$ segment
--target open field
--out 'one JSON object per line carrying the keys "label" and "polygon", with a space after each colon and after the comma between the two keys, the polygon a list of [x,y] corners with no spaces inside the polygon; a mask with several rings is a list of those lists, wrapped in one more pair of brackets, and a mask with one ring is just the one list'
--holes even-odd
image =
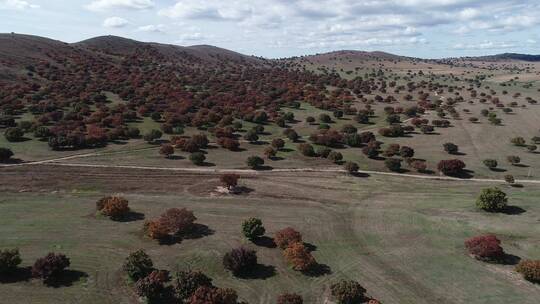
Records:
{"label": "open field", "polygon": [[[0,295],[9,303],[17,302],[24,295],[25,303],[132,303],[134,298],[120,269],[124,257],[133,250],[145,248],[159,268],[173,269],[200,269],[212,277],[216,286],[236,288],[240,297],[250,303],[274,303],[277,293],[288,290],[302,294],[306,303],[322,303],[327,297],[329,284],[341,278],[356,279],[375,297],[386,303],[535,303],[540,295],[540,287],[525,281],[513,271],[513,266],[482,263],[466,255],[463,245],[464,238],[483,233],[496,233],[507,253],[522,258],[540,258],[538,217],[540,188],[532,185],[521,189],[502,186],[510,198],[510,205],[519,207],[517,214],[487,214],[474,209],[474,200],[481,187],[477,183],[431,181],[417,182],[397,177],[352,177],[340,174],[300,173],[273,173],[244,176],[240,183],[253,191],[239,196],[222,196],[213,192],[218,183],[217,176],[151,171],[32,166],[0,170],[1,191],[0,214],[4,229],[0,230],[0,247],[20,247],[24,266],[49,251],[62,251],[72,259],[73,282],[58,288],[48,288],[35,281],[0,284]],[[208,226],[210,234],[171,245],[160,245],[141,236],[142,220],[116,222],[93,216],[96,200],[108,194],[120,194],[129,199],[131,208],[150,220],[169,207],[184,207],[194,210],[198,223]],[[315,246],[314,255],[319,263],[328,266],[329,272],[316,276],[304,276],[288,268],[279,250],[251,244],[240,235],[240,222],[251,216],[261,217],[266,227],[268,236],[278,229],[290,226],[302,232],[305,241]],[[222,269],[221,258],[226,250],[241,244],[258,250],[259,262],[266,267],[254,279],[236,279]]]}

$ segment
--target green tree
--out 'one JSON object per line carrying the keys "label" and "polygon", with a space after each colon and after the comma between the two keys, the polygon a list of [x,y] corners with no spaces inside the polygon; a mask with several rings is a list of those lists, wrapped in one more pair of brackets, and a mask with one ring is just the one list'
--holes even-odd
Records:
{"label": "green tree", "polygon": [[265,229],[263,225],[261,220],[257,218],[251,218],[243,222],[242,227],[242,231],[245,237],[251,240],[255,239],[265,234]]}

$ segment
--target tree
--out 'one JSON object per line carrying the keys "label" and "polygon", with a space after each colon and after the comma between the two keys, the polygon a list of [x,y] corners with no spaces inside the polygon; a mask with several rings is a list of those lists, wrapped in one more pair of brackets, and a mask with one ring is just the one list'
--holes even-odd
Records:
{"label": "tree", "polygon": [[259,136],[258,136],[256,131],[252,130],[250,130],[244,134],[244,139],[250,142],[257,142],[259,140]]}
{"label": "tree", "polygon": [[15,248],[16,249],[10,249],[0,250],[0,277],[13,273],[17,268],[17,267],[22,261],[21,257],[20,256],[19,249]]}
{"label": "tree", "polygon": [[7,141],[12,142],[14,142],[21,141],[24,135],[24,131],[20,128],[16,127],[12,127],[5,130],[4,135]]}
{"label": "tree", "polygon": [[263,152],[265,156],[269,159],[271,159],[275,157],[277,153],[277,152],[273,147],[269,146],[265,148]]}
{"label": "tree", "polygon": [[50,129],[44,126],[40,126],[36,128],[34,132],[34,136],[37,138],[41,138],[41,139],[49,137],[51,134]]}
{"label": "tree", "polygon": [[522,274],[525,279],[530,281],[533,282],[540,283],[540,260],[521,260],[516,267],[517,272]]}
{"label": "tree", "polygon": [[443,143],[443,147],[446,152],[450,154],[456,154],[458,151],[458,146],[452,143],[445,143],[444,145]]}
{"label": "tree", "polygon": [[203,286],[200,286],[194,293],[187,303],[192,304],[237,304],[237,300],[238,298],[237,294],[234,290]]}
{"label": "tree", "polygon": [[198,166],[199,166],[203,165],[205,160],[206,160],[206,156],[201,152],[195,152],[190,154],[189,158],[192,163]]}
{"label": "tree", "polygon": [[161,138],[163,134],[162,133],[160,130],[153,129],[144,135],[143,138],[146,142],[150,143],[154,143],[157,139]]}
{"label": "tree", "polygon": [[108,216],[114,219],[120,218],[124,216],[129,213],[130,209],[128,205],[129,204],[128,200],[122,197],[115,196],[105,197],[99,200],[96,204],[98,212],[106,216]]}
{"label": "tree", "polygon": [[163,240],[169,237],[169,233],[170,233],[169,229],[164,222],[157,219],[158,220],[145,221],[143,228],[143,232],[149,237],[152,239],[157,240]]}
{"label": "tree", "polygon": [[220,178],[220,180],[223,186],[230,190],[233,189],[237,186],[240,176],[236,174],[229,173],[227,174],[223,174]]}
{"label": "tree", "polygon": [[328,114],[322,113],[319,116],[319,121],[323,123],[331,123],[332,121],[331,117]]}
{"label": "tree", "polygon": [[223,258],[223,264],[224,268],[232,272],[236,276],[248,273],[257,265],[257,256],[255,251],[242,247],[238,247],[225,254]]}
{"label": "tree", "polygon": [[415,152],[413,148],[406,146],[401,146],[399,153],[401,157],[406,158],[411,158],[414,156]]}
{"label": "tree", "polygon": [[289,245],[283,252],[283,255],[290,265],[291,264],[293,269],[297,271],[307,271],[313,267],[316,263],[315,258],[311,254],[309,250],[300,242],[296,242]]}
{"label": "tree", "polygon": [[263,225],[261,220],[257,218],[250,218],[242,223],[242,231],[244,236],[249,239],[252,240],[262,236],[265,232],[265,229]]}
{"label": "tree", "polygon": [[253,169],[257,169],[264,164],[264,160],[261,157],[257,156],[250,156],[246,161],[247,166]]}
{"label": "tree", "polygon": [[193,212],[184,208],[181,209],[177,208],[172,208],[167,210],[160,216],[159,220],[168,230],[171,234],[179,236],[191,232],[194,228],[194,223],[197,218],[195,217]]}
{"label": "tree", "polygon": [[164,144],[160,146],[160,148],[159,153],[167,158],[171,158],[169,157],[174,154],[174,149],[172,145],[168,144]]}
{"label": "tree", "polygon": [[33,277],[42,279],[44,283],[48,284],[53,282],[57,280],[66,268],[70,266],[70,260],[65,255],[53,253],[51,252],[44,257],[38,258],[32,267],[31,272]]}
{"label": "tree", "polygon": [[302,143],[298,145],[298,150],[302,155],[310,157],[314,156],[315,154],[314,150],[312,145],[307,143]]}
{"label": "tree", "polygon": [[312,116],[307,116],[306,118],[306,122],[309,124],[311,124],[315,122],[316,121],[314,117]]}
{"label": "tree", "polygon": [[358,164],[354,162],[346,162],[344,166],[344,168],[349,174],[353,174],[358,172],[359,168]]}
{"label": "tree", "polygon": [[328,158],[329,154],[333,151],[329,148],[325,147],[317,147],[315,154],[322,158]]}
{"label": "tree", "polygon": [[328,155],[328,159],[335,163],[339,163],[343,158],[343,155],[339,152],[335,151],[331,151]]}
{"label": "tree", "polygon": [[401,119],[400,120],[400,115],[396,114],[391,114],[386,117],[386,122],[390,123],[388,124],[393,124],[400,123]]}
{"label": "tree", "polygon": [[173,285],[175,293],[178,298],[185,301],[191,297],[199,287],[212,287],[212,279],[207,276],[203,273],[199,271],[180,271],[176,274]]}
{"label": "tree", "polygon": [[486,167],[490,169],[494,169],[496,168],[498,164],[497,160],[493,159],[487,159],[483,160],[483,163]]}
{"label": "tree", "polygon": [[375,141],[370,141],[362,150],[363,154],[370,158],[375,158],[379,155],[380,151],[379,148],[379,144]]}
{"label": "tree", "polygon": [[507,160],[510,164],[515,165],[519,164],[521,160],[519,156],[513,155],[509,155],[511,156],[507,156]]}
{"label": "tree", "polygon": [[277,231],[274,236],[274,241],[277,246],[282,249],[283,249],[287,248],[290,244],[300,242],[302,242],[302,237],[300,233],[291,227],[287,227],[287,228]]}
{"label": "tree", "polygon": [[504,255],[504,251],[500,244],[500,240],[496,236],[492,235],[482,235],[467,239],[465,242],[465,246],[470,254],[476,258],[480,260],[494,261],[501,259]]}
{"label": "tree", "polygon": [[483,189],[476,201],[476,206],[480,209],[491,212],[496,212],[504,210],[507,206],[507,195],[497,187],[492,187],[494,188],[489,188]]}
{"label": "tree", "polygon": [[508,174],[504,176],[505,183],[506,181],[509,184],[513,184],[515,183],[515,179],[513,175]]}
{"label": "tree", "polygon": [[357,133],[357,128],[350,124],[347,124],[343,126],[342,125],[341,132],[348,134],[353,134]]}
{"label": "tree", "polygon": [[158,299],[163,298],[165,291],[165,282],[167,282],[169,278],[168,272],[161,270],[154,270],[147,276],[138,280],[135,285],[135,291],[137,295],[147,298],[151,302]]}
{"label": "tree", "polygon": [[416,171],[421,173],[426,171],[427,167],[427,165],[425,161],[417,160],[415,160],[411,162],[411,167],[415,169]]}
{"label": "tree", "polygon": [[461,174],[466,165],[463,161],[456,159],[452,159],[450,160],[442,160],[438,163],[437,167],[440,172],[446,175],[457,175]]}
{"label": "tree", "polygon": [[271,143],[272,147],[273,147],[278,150],[282,149],[284,147],[285,143],[283,139],[279,138],[274,138]]}
{"label": "tree", "polygon": [[303,299],[300,295],[293,293],[286,293],[279,295],[277,299],[277,304],[303,304]]}
{"label": "tree", "polygon": [[401,161],[400,159],[392,158],[389,158],[385,159],[385,164],[386,166],[390,171],[397,172],[401,170]]}
{"label": "tree", "polygon": [[529,152],[533,152],[537,150],[537,146],[535,145],[527,145],[526,147],[528,151]]}
{"label": "tree", "polygon": [[511,143],[517,146],[524,146],[526,143],[525,139],[522,137],[515,137],[511,139]]}
{"label": "tree", "polygon": [[126,259],[123,265],[123,270],[127,273],[129,278],[136,283],[140,278],[141,279],[147,276],[154,270],[153,265],[151,258],[147,255],[145,251],[141,249],[131,253],[129,255]]}
{"label": "tree", "polygon": [[331,293],[333,297],[334,297],[338,304],[352,304],[361,303],[368,299],[365,298],[366,289],[362,287],[359,283],[355,281],[350,281],[342,280],[330,286]]}
{"label": "tree", "polygon": [[288,128],[289,129],[285,129],[283,133],[287,138],[294,142],[296,142],[298,140],[299,136],[295,130]]}
{"label": "tree", "polygon": [[6,162],[10,160],[10,159],[14,154],[10,149],[6,148],[4,148],[0,147],[0,162]]}

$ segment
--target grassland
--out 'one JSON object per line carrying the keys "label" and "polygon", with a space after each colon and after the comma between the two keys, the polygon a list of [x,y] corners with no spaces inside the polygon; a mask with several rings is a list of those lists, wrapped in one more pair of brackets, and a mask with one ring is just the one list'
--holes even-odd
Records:
{"label": "grassland", "polygon": [[[129,252],[141,248],[146,250],[160,269],[201,269],[213,278],[216,285],[237,289],[241,298],[251,303],[274,303],[276,295],[283,291],[294,291],[303,295],[306,303],[322,303],[328,296],[328,285],[340,278],[356,279],[367,288],[369,294],[386,303],[536,303],[540,295],[540,287],[524,281],[513,270],[513,266],[482,263],[467,256],[463,247],[464,238],[483,233],[494,233],[500,237],[506,252],[520,258],[540,258],[540,232],[538,223],[540,187],[512,188],[501,185],[509,195],[511,205],[518,207],[516,214],[487,214],[474,209],[474,200],[482,184],[462,182],[426,181],[419,183],[401,177],[354,177],[334,174],[270,173],[245,176],[240,183],[253,191],[239,196],[224,196],[214,193],[219,177],[211,175],[186,175],[155,171],[74,168],[66,169],[48,166],[7,168],[0,172],[2,198],[0,202],[0,247],[20,247],[24,259],[23,266],[30,266],[32,261],[50,251],[64,252],[72,259],[73,280],[57,288],[45,287],[35,280],[0,284],[0,297],[7,303],[19,303],[22,298],[28,303],[136,303],[121,271],[122,261]],[[200,224],[206,225],[212,231],[209,235],[172,245],[160,245],[141,236],[142,220],[115,222],[94,216],[95,200],[112,193],[121,194],[129,199],[131,208],[149,219],[157,216],[167,208],[184,207],[194,210]],[[279,250],[251,244],[240,235],[241,220],[253,216],[260,217],[266,225],[268,237],[278,229],[291,226],[302,232],[305,241],[315,246],[314,255],[319,263],[326,265],[330,271],[319,276],[307,276],[295,272],[287,266]],[[257,278],[246,279],[235,278],[221,268],[221,257],[229,249],[242,244],[257,250],[260,263],[265,266]]]}

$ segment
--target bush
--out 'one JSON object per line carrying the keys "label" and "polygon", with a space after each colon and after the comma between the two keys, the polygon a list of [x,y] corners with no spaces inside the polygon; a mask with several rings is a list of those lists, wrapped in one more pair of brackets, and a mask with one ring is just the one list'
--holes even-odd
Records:
{"label": "bush", "polygon": [[108,196],[110,197],[105,197],[99,200],[96,204],[98,212],[106,216],[113,218],[120,218],[126,215],[130,210],[128,204],[128,200],[122,197],[112,196]]}
{"label": "bush", "polygon": [[6,148],[0,148],[0,162],[5,162],[9,160],[14,154],[10,149]]}
{"label": "bush", "polygon": [[195,152],[190,154],[189,158],[192,163],[198,166],[199,166],[203,165],[206,159],[206,156],[201,152]]}
{"label": "bush", "polygon": [[174,154],[174,149],[172,145],[168,144],[164,144],[160,146],[159,153],[167,158]]}
{"label": "bush", "polygon": [[511,155],[509,156],[507,156],[507,160],[510,164],[514,165],[519,164],[521,160],[519,156]]}
{"label": "bush", "polygon": [[257,169],[264,164],[264,160],[260,157],[256,156],[250,156],[246,161],[247,166],[253,169]]}
{"label": "bush", "polygon": [[525,279],[530,281],[533,282],[540,283],[540,260],[521,260],[516,267],[517,272],[522,274]]}
{"label": "bush", "polygon": [[357,128],[350,124],[347,124],[343,126],[342,125],[341,132],[348,134],[356,134],[357,132]]}
{"label": "bush", "polygon": [[343,280],[339,282],[334,284],[330,286],[332,296],[334,297],[338,304],[352,304],[361,303],[367,300],[365,296],[366,289],[361,286],[358,282],[354,281],[347,281]]}
{"label": "bush", "polygon": [[386,159],[385,160],[385,164],[387,168],[391,171],[395,172],[399,172],[401,169],[401,161],[400,159],[392,158],[388,158]]}
{"label": "bush", "polygon": [[375,141],[371,141],[363,148],[362,149],[362,153],[368,157],[371,158],[375,158],[379,155],[380,151],[379,148],[379,144]]}
{"label": "bush", "polygon": [[21,141],[24,135],[24,131],[20,128],[16,127],[14,127],[6,129],[4,135],[7,141],[8,140],[10,142],[14,142]]}
{"label": "bush", "polygon": [[323,123],[331,123],[332,121],[331,117],[328,115],[324,113],[321,113],[319,116],[319,121]]}
{"label": "bush", "polygon": [[252,240],[264,235],[265,231],[265,229],[263,225],[261,220],[257,218],[251,218],[243,222],[242,227],[242,231],[244,236],[249,239]]}
{"label": "bush", "polygon": [[437,167],[439,171],[446,175],[457,175],[461,174],[466,165],[463,161],[457,159],[453,159],[451,160],[442,160],[439,162]]}
{"label": "bush", "polygon": [[515,183],[515,179],[513,175],[507,174],[509,175],[505,175],[504,178],[505,182],[507,182],[509,184],[513,184]]}
{"label": "bush", "polygon": [[446,152],[450,154],[456,154],[458,151],[458,146],[452,143],[445,143],[444,145],[443,143],[443,147]]}
{"label": "bush", "polygon": [[46,283],[53,282],[59,278],[59,277],[65,269],[70,266],[70,260],[65,255],[61,254],[49,253],[44,257],[37,259],[33,266],[31,270],[32,276],[36,278],[40,278]]}
{"label": "bush", "polygon": [[400,149],[399,153],[401,157],[405,158],[409,158],[413,157],[415,152],[413,148],[406,146],[402,146]]}
{"label": "bush", "polygon": [[332,150],[326,147],[318,147],[316,153],[319,157],[323,158],[327,158],[332,151]]}
{"label": "bush", "polygon": [[353,162],[346,162],[344,166],[344,168],[347,172],[351,174],[356,173],[359,171],[359,167],[357,163]]}
{"label": "bush", "polygon": [[297,271],[307,271],[313,267],[316,263],[314,258],[309,251],[301,242],[296,242],[289,245],[283,252],[284,257],[285,257],[289,264],[291,264],[293,269]]}
{"label": "bush", "polygon": [[193,212],[184,208],[181,209],[177,208],[172,208],[167,210],[160,216],[159,221],[167,228],[169,232],[175,235],[180,235],[188,233],[192,231],[194,227],[194,223],[197,218],[195,217]]}
{"label": "bush", "polygon": [[158,240],[162,240],[168,237],[170,232],[166,224],[158,219],[158,220],[149,221],[145,221],[144,225],[143,230],[146,235],[152,239]]}
{"label": "bush", "polygon": [[147,255],[145,251],[141,250],[137,250],[139,251],[132,252],[126,259],[123,266],[123,270],[128,274],[129,278],[135,282],[147,276],[154,270],[153,265],[151,258]]}
{"label": "bush", "polygon": [[263,152],[265,156],[269,159],[271,159],[276,156],[277,152],[273,147],[269,146],[265,148]]}
{"label": "bush", "polygon": [[173,284],[175,293],[180,300],[186,300],[190,298],[195,292],[199,287],[212,287],[212,279],[207,276],[203,273],[198,271],[181,271],[176,274],[175,279]]}
{"label": "bush", "polygon": [[150,131],[143,136],[143,139],[149,143],[154,143],[157,139],[161,138],[163,134],[161,131],[154,129]]}
{"label": "bush", "polygon": [[517,146],[524,146],[526,142],[524,138],[522,137],[515,137],[511,139],[511,143]]}
{"label": "bush", "polygon": [[237,304],[238,297],[236,292],[231,289],[225,289],[203,286],[198,288],[188,302],[190,304]]}
{"label": "bush", "polygon": [[275,149],[279,150],[283,148],[285,144],[284,140],[280,138],[276,138],[272,140],[271,144]]}
{"label": "bush", "polygon": [[507,206],[507,198],[506,194],[498,188],[494,187],[495,188],[489,188],[483,189],[476,202],[476,206],[480,209],[482,209],[486,211],[495,212],[504,210]]}
{"label": "bush", "polygon": [[283,133],[287,138],[294,142],[299,138],[299,136],[295,130],[291,129],[285,129]]}
{"label": "bush", "polygon": [[490,169],[495,169],[498,165],[498,164],[497,160],[493,159],[485,159],[484,161],[483,159],[483,164]]}
{"label": "bush", "polygon": [[12,249],[0,250],[0,276],[4,275],[9,274],[16,270],[18,265],[22,262],[19,251],[16,247],[15,249]]}
{"label": "bush", "polygon": [[135,291],[138,296],[144,297],[151,301],[163,297],[165,291],[165,287],[164,283],[168,281],[168,274],[166,271],[162,271],[154,270],[147,276],[138,280],[135,285]]}
{"label": "bush", "polygon": [[240,176],[236,174],[223,174],[220,178],[221,184],[229,190],[234,188],[237,186]]}
{"label": "bush", "polygon": [[529,152],[533,152],[537,150],[537,146],[535,145],[527,145],[526,147]]}
{"label": "bush", "polygon": [[275,233],[274,240],[275,243],[279,248],[284,249],[286,248],[293,243],[302,242],[302,237],[300,233],[294,229],[290,227],[287,227],[287,228],[280,230]]}
{"label": "bush", "polygon": [[343,158],[342,154],[339,152],[335,151],[331,151],[328,155],[327,158],[333,162],[335,163],[339,163]]}
{"label": "bush", "polygon": [[279,295],[277,299],[277,304],[303,304],[303,298],[299,295],[292,293],[286,293]]}
{"label": "bush", "polygon": [[411,168],[412,166],[416,171],[422,173],[420,172],[425,172],[426,168],[427,170],[427,165],[425,161],[418,160],[414,160],[411,164]]}
{"label": "bush", "polygon": [[310,157],[314,156],[315,154],[313,147],[313,146],[307,143],[302,143],[298,145],[298,150],[302,155]]}
{"label": "bush", "polygon": [[476,258],[482,260],[494,261],[500,259],[504,256],[504,252],[502,247],[500,245],[500,240],[496,236],[492,235],[483,235],[481,236],[473,237],[465,241],[465,246],[470,254]]}
{"label": "bush", "polygon": [[257,264],[257,259],[256,252],[253,250],[247,249],[243,247],[232,249],[232,250],[224,255],[223,260],[223,264],[224,268],[232,272],[235,276],[247,273],[251,271]]}

